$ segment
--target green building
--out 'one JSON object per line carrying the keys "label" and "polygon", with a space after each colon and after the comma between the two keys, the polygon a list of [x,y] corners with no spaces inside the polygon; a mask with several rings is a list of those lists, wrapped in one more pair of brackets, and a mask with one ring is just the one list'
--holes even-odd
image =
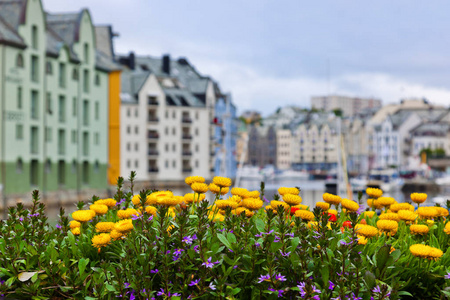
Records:
{"label": "green building", "polygon": [[44,12],[41,0],[0,0],[0,181],[4,195],[25,194],[36,188],[44,192],[67,190],[77,191],[107,188],[108,142],[108,73],[118,67],[96,48],[95,29],[88,9],[72,14],[48,14]]}

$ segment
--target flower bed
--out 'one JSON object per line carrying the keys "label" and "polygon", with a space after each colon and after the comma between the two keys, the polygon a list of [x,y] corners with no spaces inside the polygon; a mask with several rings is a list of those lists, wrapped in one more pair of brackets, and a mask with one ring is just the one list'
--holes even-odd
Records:
{"label": "flower bed", "polygon": [[[114,199],[99,199],[94,196],[88,203],[78,202],[78,209],[69,219],[61,208],[60,219],[55,227],[49,226],[37,191],[33,192],[33,207],[27,211],[21,204],[9,209],[9,218],[0,223],[0,294],[13,298],[33,299],[60,298],[91,299],[317,299],[427,299],[448,297],[450,255],[448,251],[450,227],[447,208],[420,206],[426,199],[426,194],[412,194],[410,199],[420,205],[418,209],[408,203],[396,203],[393,198],[383,196],[379,189],[368,189],[367,210],[363,210],[361,193],[357,202],[326,193],[316,207],[303,206],[299,188],[281,187],[269,205],[264,206],[264,184],[259,191],[249,191],[237,187],[231,188],[231,180],[217,176],[208,186],[201,177],[187,177],[186,181],[194,192],[183,196],[175,196],[169,191],[142,191],[138,194],[122,191],[123,179],[119,178],[117,192]],[[205,200],[204,194],[208,189],[215,193],[214,203]],[[222,196],[230,191],[231,197]]]}

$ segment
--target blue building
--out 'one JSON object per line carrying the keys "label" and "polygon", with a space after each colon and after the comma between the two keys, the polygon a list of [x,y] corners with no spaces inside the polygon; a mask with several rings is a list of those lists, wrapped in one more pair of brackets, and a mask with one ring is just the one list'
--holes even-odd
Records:
{"label": "blue building", "polygon": [[232,178],[236,177],[237,164],[236,153],[236,142],[238,135],[238,131],[236,111],[237,111],[235,106],[232,102],[231,94],[224,95],[221,95],[216,102],[215,107],[215,119],[214,117],[215,133],[214,137],[215,139],[215,176],[223,176]]}

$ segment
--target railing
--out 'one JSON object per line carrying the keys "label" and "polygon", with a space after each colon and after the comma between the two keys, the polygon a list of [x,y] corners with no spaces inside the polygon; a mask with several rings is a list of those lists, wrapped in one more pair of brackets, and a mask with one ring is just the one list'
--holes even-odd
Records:
{"label": "railing", "polygon": [[188,139],[188,140],[192,139],[192,135],[188,134],[182,134],[182,139]]}
{"label": "railing", "polygon": [[159,122],[159,118],[157,117],[149,116],[148,118],[148,122]]}
{"label": "railing", "polygon": [[159,169],[158,168],[154,168],[150,167],[148,170],[149,173],[155,173],[159,172]]}
{"label": "railing", "polygon": [[182,154],[184,156],[192,156],[192,152],[190,151],[183,151]]}
{"label": "railing", "polygon": [[147,135],[148,139],[157,139],[159,138],[159,134],[156,132],[149,132]]}
{"label": "railing", "polygon": [[183,167],[182,172],[184,173],[188,173],[192,172],[192,168],[190,167]]}
{"label": "railing", "polygon": [[159,105],[159,102],[155,99],[149,99],[148,101],[148,105]]}
{"label": "railing", "polygon": [[152,149],[148,150],[148,155],[159,155],[159,151],[155,149]]}
{"label": "railing", "polygon": [[192,119],[191,119],[188,117],[183,117],[182,119],[182,123],[188,124],[192,123]]}

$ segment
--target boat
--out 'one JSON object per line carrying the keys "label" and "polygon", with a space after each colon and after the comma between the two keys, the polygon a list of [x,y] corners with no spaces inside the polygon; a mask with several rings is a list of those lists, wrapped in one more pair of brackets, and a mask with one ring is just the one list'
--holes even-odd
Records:
{"label": "boat", "polygon": [[308,180],[310,175],[309,174],[307,171],[297,171],[289,169],[290,170],[285,170],[279,173],[280,174],[275,174],[274,179],[278,181],[285,180]]}
{"label": "boat", "polygon": [[353,192],[357,192],[362,191],[364,192],[367,186],[368,181],[366,177],[364,176],[359,176],[350,179],[350,184]]}
{"label": "boat", "polygon": [[446,185],[450,186],[450,175],[447,175],[436,179],[436,184],[441,185],[442,187],[442,185],[446,186]]}
{"label": "boat", "polygon": [[262,181],[264,181],[264,176],[260,171],[259,167],[253,166],[243,166],[243,167],[237,170],[237,174],[236,177],[241,179],[242,180]]}
{"label": "boat", "polygon": [[380,188],[384,192],[390,192],[400,190],[404,183],[404,180],[400,177],[398,172],[394,169],[382,169],[380,170],[374,170],[370,171],[369,175],[369,179],[367,183],[366,187],[375,187]]}

